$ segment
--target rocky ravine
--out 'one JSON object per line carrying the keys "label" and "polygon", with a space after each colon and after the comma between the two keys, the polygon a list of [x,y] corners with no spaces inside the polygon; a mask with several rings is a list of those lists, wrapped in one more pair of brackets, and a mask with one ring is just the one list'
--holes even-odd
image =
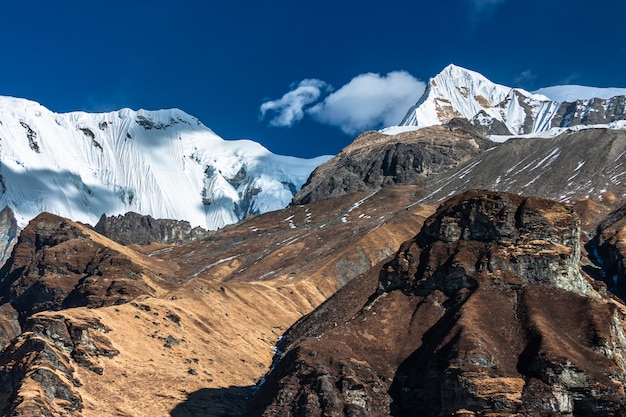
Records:
{"label": "rocky ravine", "polygon": [[284,353],[258,394],[252,415],[277,416],[307,415],[360,416],[613,416],[626,414],[624,387],[626,380],[626,335],[624,331],[626,307],[608,294],[605,286],[582,273],[578,265],[580,250],[580,222],[571,207],[553,201],[492,192],[467,192],[444,203],[413,240],[404,243],[393,259],[349,283],[322,306],[290,329],[282,346]]}
{"label": "rocky ravine", "polygon": [[610,291],[622,299],[626,301],[626,205],[620,207],[612,212],[597,225],[595,236],[586,245],[587,250],[590,254],[590,258],[598,268],[597,272],[598,278],[604,281],[607,285]]}

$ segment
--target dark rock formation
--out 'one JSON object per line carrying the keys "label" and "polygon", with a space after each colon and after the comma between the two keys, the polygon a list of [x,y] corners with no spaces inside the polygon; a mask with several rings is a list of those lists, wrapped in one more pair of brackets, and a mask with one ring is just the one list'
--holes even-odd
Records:
{"label": "dark rock formation", "polygon": [[152,242],[167,244],[177,244],[193,242],[201,240],[207,237],[211,233],[199,227],[192,228],[189,222],[183,221],[164,219],[155,219],[148,215],[141,215],[133,212],[129,212],[124,215],[112,216],[107,217],[104,213],[94,228],[96,231],[112,240],[125,245],[132,244],[146,245]]}
{"label": "dark rock formation", "polygon": [[626,119],[626,96],[616,96],[608,99],[595,98],[561,103],[552,121],[552,127],[566,127],[582,125],[607,124],[616,121]]}
{"label": "dark rock formation", "polygon": [[512,135],[505,123],[490,116],[483,110],[481,110],[472,118],[470,122],[477,127],[481,127],[485,129],[489,135]]}
{"label": "dark rock formation", "polygon": [[13,212],[10,207],[7,206],[0,211],[0,265],[3,265],[9,257],[16,242],[20,230],[18,226]]}
{"label": "dark rock formation", "polygon": [[626,300],[626,205],[613,211],[602,221],[598,225],[596,229],[596,233],[587,245],[587,249],[590,254],[591,260],[595,263],[599,270],[599,278],[605,282],[611,292],[619,297],[622,301]]}
{"label": "dark rock formation", "polygon": [[6,347],[9,343],[12,340],[21,333],[21,327],[19,323],[19,313],[8,303],[0,305],[0,351]]}
{"label": "dark rock formation", "polygon": [[0,405],[4,415],[50,415],[79,415],[83,407],[83,401],[77,389],[82,385],[76,374],[75,364],[95,373],[102,374],[103,368],[100,363],[100,357],[110,358],[119,354],[106,337],[107,328],[94,318],[75,319],[49,314],[40,314],[29,318],[25,325],[24,332],[0,353]]}
{"label": "dark rock formation", "polygon": [[594,281],[578,269],[580,221],[570,206],[546,200],[501,193],[471,191],[450,199],[429,219],[414,240],[405,243],[390,262],[350,282],[317,310],[291,328],[280,348],[284,354],[257,393],[252,415],[279,416],[384,416],[613,416],[626,414],[626,400],[623,395],[626,376],[624,317],[626,307],[609,297],[603,284]]}
{"label": "dark rock formation", "polygon": [[372,131],[363,133],[350,145],[344,149],[334,158],[317,168],[311,175],[302,189],[293,199],[293,204],[305,204],[325,198],[341,196],[353,192],[373,192],[385,186],[396,184],[417,184],[423,182],[432,175],[451,169],[477,155],[496,144],[486,138],[484,129],[472,125],[464,119],[453,119],[447,126],[436,126],[391,136]]}
{"label": "dark rock formation", "polygon": [[23,319],[35,312],[80,306],[94,307],[124,303],[141,294],[152,294],[154,290],[141,280],[142,268],[134,263],[126,256],[89,238],[78,225],[54,215],[43,213],[33,220],[21,233],[10,259],[0,271],[0,304],[10,303]]}

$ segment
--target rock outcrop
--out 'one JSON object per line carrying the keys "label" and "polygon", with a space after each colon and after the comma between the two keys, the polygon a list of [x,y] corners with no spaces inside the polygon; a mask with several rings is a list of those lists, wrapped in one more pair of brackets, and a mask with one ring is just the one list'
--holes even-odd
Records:
{"label": "rock outcrop", "polygon": [[624,317],[626,307],[608,296],[604,284],[592,280],[578,269],[580,221],[570,206],[546,200],[502,193],[470,191],[453,198],[442,205],[413,240],[406,242],[389,262],[351,282],[317,310],[291,328],[280,348],[284,353],[259,390],[252,415],[279,416],[304,415],[393,416],[610,416],[626,414],[624,387],[626,376]]}
{"label": "rock outcrop", "polygon": [[564,102],[560,104],[551,122],[552,127],[566,127],[580,125],[608,124],[615,121],[624,120],[626,117],[626,96],[620,95],[608,99],[596,98],[581,100],[577,100],[573,102]]}
{"label": "rock outcrop", "polygon": [[96,307],[124,303],[139,295],[155,293],[155,289],[146,283],[141,277],[144,271],[140,264],[136,263],[112,247],[97,242],[89,236],[89,228],[48,213],[44,213],[37,217],[21,232],[11,258],[0,271],[0,304],[10,303],[23,320],[35,312],[81,306]]}
{"label": "rock outcrop", "polygon": [[10,207],[6,206],[0,212],[0,266],[4,264],[9,257],[13,248],[16,243],[20,231],[14,214]]}
{"label": "rock outcrop", "polygon": [[445,126],[437,126],[395,135],[387,135],[372,131],[363,133],[351,144],[329,161],[316,168],[300,191],[293,199],[293,204],[305,204],[325,198],[336,197],[355,192],[374,192],[383,187],[396,184],[419,184],[432,176],[455,167],[496,144],[487,139],[484,129],[472,125],[464,119],[454,119]]}
{"label": "rock outcrop", "polygon": [[626,299],[626,206],[622,206],[612,212],[603,220],[597,225],[596,232],[592,239],[588,242],[586,246],[592,260],[595,264],[599,278],[605,282],[611,292],[617,296],[624,302]]}
{"label": "rock outcrop", "polygon": [[200,227],[196,227],[192,228],[189,222],[176,220],[164,219],[155,219],[148,215],[142,215],[133,212],[129,212],[123,215],[113,216],[107,216],[103,214],[98,222],[94,227],[96,231],[112,240],[125,245],[132,244],[146,245],[152,242],[167,244],[179,244],[193,242],[201,240],[210,235],[211,233]]}
{"label": "rock outcrop", "polygon": [[0,405],[4,415],[24,416],[29,415],[79,415],[83,409],[83,401],[78,389],[83,385],[77,375],[77,367],[84,367],[87,371],[102,375],[104,371],[99,358],[112,358],[120,353],[111,344],[106,335],[109,329],[94,318],[75,319],[53,314],[39,314],[28,318],[22,333],[0,353],[0,393],[2,393]]}

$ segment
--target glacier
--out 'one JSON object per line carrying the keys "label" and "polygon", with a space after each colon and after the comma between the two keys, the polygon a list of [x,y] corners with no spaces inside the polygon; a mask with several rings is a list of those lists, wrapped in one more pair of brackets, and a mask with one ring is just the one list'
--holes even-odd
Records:
{"label": "glacier", "polygon": [[236,222],[248,215],[254,215],[285,207],[316,167],[332,156],[305,159],[274,154],[258,143],[250,140],[224,140],[194,117],[178,109],[150,111],[125,109],[104,113],[55,113],[38,103],[24,99],[0,96],[0,207],[11,207],[20,228],[40,213],[45,211],[93,225],[102,214],[115,215],[131,211],[159,218],[186,220],[192,225],[214,230]]}

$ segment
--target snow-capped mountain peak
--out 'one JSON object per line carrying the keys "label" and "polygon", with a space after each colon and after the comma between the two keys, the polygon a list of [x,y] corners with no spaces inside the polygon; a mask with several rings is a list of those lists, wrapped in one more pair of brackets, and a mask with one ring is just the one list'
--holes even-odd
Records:
{"label": "snow-capped mountain peak", "polygon": [[[566,128],[574,126],[604,124],[611,127],[622,127],[624,123],[615,123],[626,118],[624,107],[626,89],[614,88],[609,89],[575,86],[560,86],[544,88],[531,93],[523,89],[504,86],[492,82],[479,73],[454,65],[449,65],[440,73],[429,81],[427,88],[420,100],[410,109],[400,126],[418,128],[446,123],[456,117],[466,118],[474,124],[484,126],[493,135],[516,135],[547,132],[557,128]],[[392,133],[399,129],[391,128],[384,131]]]}
{"label": "snow-capped mountain peak", "polygon": [[0,96],[0,207],[11,206],[21,226],[40,212],[47,211],[94,225],[102,213],[113,215],[133,211],[159,218],[187,220],[194,226],[216,229],[237,221],[249,214],[258,214],[286,206],[314,168],[330,157],[323,157],[307,160],[273,154],[256,142],[245,140],[225,141],[194,117],[178,109],[152,111],[127,109],[99,114],[76,112],[61,114],[52,112],[40,104],[28,100]]}
{"label": "snow-capped mountain peak", "polygon": [[406,115],[401,125],[428,126],[444,123],[455,117],[471,118],[481,110],[493,107],[504,100],[510,92],[511,88],[495,84],[479,73],[451,64],[435,77],[430,79],[425,93],[412,109]]}

